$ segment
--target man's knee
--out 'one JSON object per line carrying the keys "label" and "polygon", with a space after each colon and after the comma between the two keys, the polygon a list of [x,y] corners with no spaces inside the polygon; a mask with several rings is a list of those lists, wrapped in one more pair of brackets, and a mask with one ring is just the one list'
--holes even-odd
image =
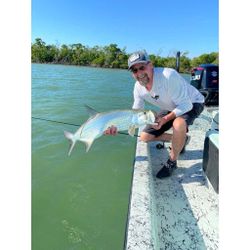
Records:
{"label": "man's knee", "polygon": [[153,140],[155,137],[154,135],[149,134],[145,132],[142,132],[140,135],[140,139],[144,142],[148,142]]}
{"label": "man's knee", "polygon": [[182,117],[178,117],[174,120],[173,125],[173,129],[176,131],[187,131],[187,124],[185,120],[185,119],[182,118]]}

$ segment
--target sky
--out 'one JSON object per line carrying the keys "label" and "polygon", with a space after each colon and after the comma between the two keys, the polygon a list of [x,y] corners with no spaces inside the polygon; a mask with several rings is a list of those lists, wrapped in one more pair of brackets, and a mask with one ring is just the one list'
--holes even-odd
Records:
{"label": "sky", "polygon": [[124,1],[112,0],[52,0],[32,0],[32,43],[36,38],[40,38],[47,44],[54,44],[56,45],[80,43],[86,46],[92,47],[97,46],[105,46],[115,42],[121,49],[125,48],[127,53],[131,53],[134,51],[144,49],[150,54],[154,54],[164,57],[171,56],[177,51],[188,52],[187,57],[192,58],[205,53],[219,52],[218,45],[218,0],[201,1],[197,0],[191,0],[187,1],[179,0],[164,0],[154,1],[128,0]]}

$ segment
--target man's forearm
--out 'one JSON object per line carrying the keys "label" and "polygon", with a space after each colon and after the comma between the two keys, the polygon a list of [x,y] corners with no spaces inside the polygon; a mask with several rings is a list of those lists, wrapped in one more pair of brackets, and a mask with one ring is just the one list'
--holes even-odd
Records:
{"label": "man's forearm", "polygon": [[167,122],[176,118],[176,116],[174,112],[170,112],[170,113],[163,117],[163,120],[164,118]]}

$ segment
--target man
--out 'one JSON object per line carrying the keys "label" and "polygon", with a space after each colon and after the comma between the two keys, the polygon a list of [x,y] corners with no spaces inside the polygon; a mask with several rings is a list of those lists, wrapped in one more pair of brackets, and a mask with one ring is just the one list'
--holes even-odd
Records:
{"label": "man", "polygon": [[[134,100],[133,109],[144,109],[144,101],[148,102],[160,108],[161,112],[157,114],[156,121],[159,124],[155,126],[150,125],[146,126],[140,136],[141,140],[145,142],[154,141],[171,141],[172,143],[171,150],[167,162],[157,174],[156,178],[164,178],[170,176],[175,168],[177,167],[177,160],[179,155],[183,150],[189,138],[186,134],[188,131],[188,125],[191,125],[195,119],[204,110],[204,97],[198,90],[186,82],[182,76],[173,69],[167,68],[155,68],[146,52],[147,51],[137,51],[130,56],[128,60],[128,67],[136,81],[134,88]],[[117,131],[116,127],[111,127],[104,133],[115,135]],[[164,132],[172,128],[173,134],[166,133]]]}

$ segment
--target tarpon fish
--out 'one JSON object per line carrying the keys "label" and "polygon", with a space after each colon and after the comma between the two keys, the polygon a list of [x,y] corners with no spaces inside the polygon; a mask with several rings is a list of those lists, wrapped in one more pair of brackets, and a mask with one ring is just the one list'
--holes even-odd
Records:
{"label": "tarpon fish", "polygon": [[65,131],[64,132],[65,137],[70,141],[71,145],[69,150],[68,155],[70,155],[74,146],[76,141],[80,141],[86,144],[86,152],[88,152],[94,140],[102,136],[105,130],[106,130],[113,125],[113,126],[117,127],[117,130],[120,131],[128,130],[129,135],[134,136],[136,128],[149,124],[156,125],[155,120],[155,116],[153,112],[149,110],[148,111],[144,110],[116,110],[107,112],[99,113],[93,109],[86,105],[85,106],[91,115],[91,117],[73,134],[69,132]]}

